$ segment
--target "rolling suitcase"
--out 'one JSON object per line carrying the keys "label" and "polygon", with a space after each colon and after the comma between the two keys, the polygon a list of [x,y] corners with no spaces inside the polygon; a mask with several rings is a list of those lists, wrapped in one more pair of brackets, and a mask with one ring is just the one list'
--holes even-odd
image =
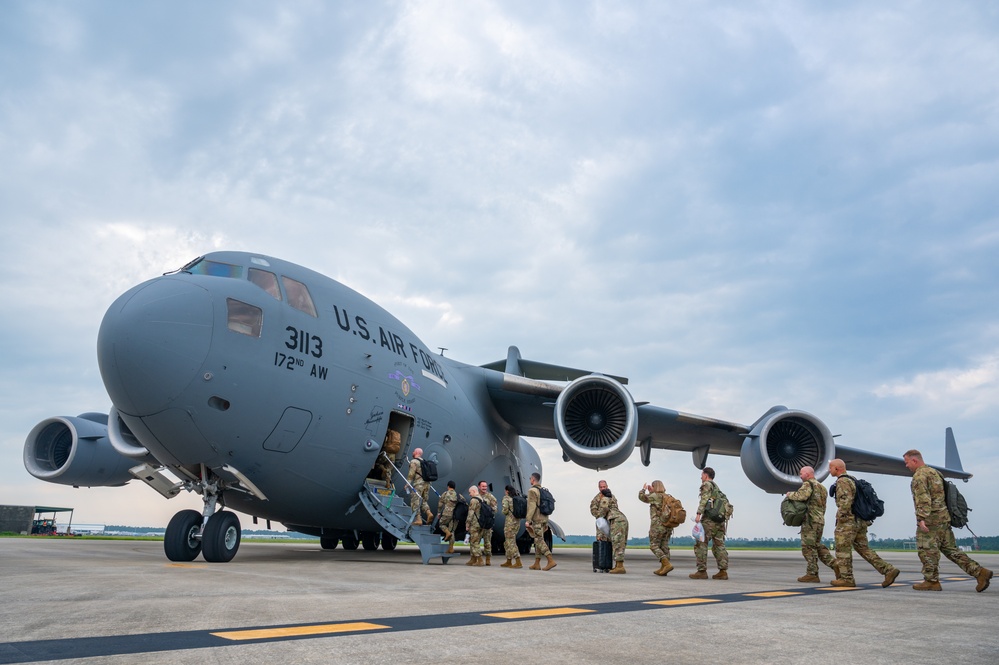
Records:
{"label": "rolling suitcase", "polygon": [[614,567],[612,543],[610,541],[602,540],[593,541],[593,551],[592,555],[593,561],[593,572],[607,572]]}

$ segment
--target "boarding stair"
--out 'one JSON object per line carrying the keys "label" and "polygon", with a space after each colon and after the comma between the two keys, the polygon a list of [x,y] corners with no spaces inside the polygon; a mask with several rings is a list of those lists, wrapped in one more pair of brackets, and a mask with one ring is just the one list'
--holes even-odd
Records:
{"label": "boarding stair", "polygon": [[378,523],[380,527],[400,540],[413,542],[419,547],[423,564],[428,564],[431,559],[439,556],[445,564],[453,557],[461,555],[457,552],[448,554],[449,544],[441,542],[441,535],[433,533],[433,526],[428,524],[413,525],[416,517],[404,497],[396,495],[395,490],[382,481],[367,479],[359,494],[360,503]]}

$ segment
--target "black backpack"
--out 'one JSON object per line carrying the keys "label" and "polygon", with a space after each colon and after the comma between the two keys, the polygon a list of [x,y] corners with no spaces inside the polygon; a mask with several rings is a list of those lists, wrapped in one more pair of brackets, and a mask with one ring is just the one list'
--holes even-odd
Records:
{"label": "black backpack", "polygon": [[512,496],[512,508],[513,518],[522,519],[526,518],[527,512],[527,500],[525,496]]}
{"label": "black backpack", "polygon": [[539,509],[542,515],[551,515],[555,509],[555,500],[550,491],[543,487],[539,486],[540,490]]}
{"label": "black backpack", "polygon": [[454,507],[452,520],[453,518],[457,529],[464,530],[468,512],[468,504],[462,495],[459,495],[458,501]]}
{"label": "black backpack", "polygon": [[844,476],[853,480],[856,486],[856,490],[852,508],[852,512],[857,518],[867,521],[872,521],[884,514],[884,502],[878,498],[877,493],[868,481],[843,474]]}
{"label": "black backpack", "polygon": [[493,528],[495,520],[495,512],[489,504],[489,503],[480,498],[478,499],[480,506],[478,517],[478,521],[480,529],[487,530]]}
{"label": "black backpack", "polygon": [[424,481],[429,482],[438,480],[438,476],[437,465],[435,461],[425,459],[421,457],[419,459],[421,467],[421,475]]}
{"label": "black backpack", "polygon": [[967,526],[968,522],[968,513],[973,510],[967,506],[967,502],[954,483],[946,479],[940,474],[944,487],[945,501],[948,512],[950,516],[950,525],[954,528],[962,528]]}

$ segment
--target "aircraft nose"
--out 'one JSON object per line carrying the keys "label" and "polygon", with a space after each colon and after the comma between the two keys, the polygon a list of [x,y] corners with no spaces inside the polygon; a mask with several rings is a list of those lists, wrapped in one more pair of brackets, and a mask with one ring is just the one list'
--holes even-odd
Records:
{"label": "aircraft nose", "polygon": [[136,416],[144,416],[159,412],[168,407],[199,373],[211,346],[214,311],[211,293],[178,277],[162,277],[135,287],[118,298],[106,312],[98,336],[98,361],[103,381],[114,405],[122,412]]}

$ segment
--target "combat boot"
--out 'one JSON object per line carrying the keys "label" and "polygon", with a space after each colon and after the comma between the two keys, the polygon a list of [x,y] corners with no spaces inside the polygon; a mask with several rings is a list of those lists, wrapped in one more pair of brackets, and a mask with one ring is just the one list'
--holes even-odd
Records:
{"label": "combat boot", "polygon": [[821,583],[821,580],[817,574],[807,574],[803,576],[796,579],[798,582],[807,583]]}
{"label": "combat boot", "polygon": [[666,576],[674,568],[670,561],[664,556],[661,560],[661,567],[653,573],[659,576]]}
{"label": "combat boot", "polygon": [[[547,557],[547,565],[542,570],[546,571],[550,570],[558,564],[554,560],[552,555],[550,553]],[[623,567],[622,570],[623,573]]]}
{"label": "combat boot", "polygon": [[615,567],[608,571],[609,574],[627,574],[623,564],[623,561],[619,561],[615,563]]}
{"label": "combat boot", "polygon": [[912,586],[913,589],[918,590],[942,591],[939,581],[923,581]]}
{"label": "combat boot", "polygon": [[884,588],[886,588],[892,585],[900,573],[899,569],[893,567],[885,576],[881,586]]}
{"label": "combat boot", "polygon": [[468,566],[473,566],[477,565],[475,561],[479,558],[473,554],[465,565]]}
{"label": "combat boot", "polygon": [[446,553],[448,554],[452,554],[455,552],[454,545],[455,544],[451,543]]}
{"label": "combat boot", "polygon": [[442,540],[445,541],[450,541],[452,533],[445,527],[441,527],[443,536],[442,535]]}
{"label": "combat boot", "polygon": [[500,567],[512,568],[512,560],[508,558],[503,564],[500,564]]}
{"label": "combat boot", "polygon": [[993,577],[993,571],[982,567],[976,576],[977,581],[976,592],[982,592],[989,587],[991,578]]}
{"label": "combat boot", "polygon": [[519,556],[514,559],[513,566],[512,564],[511,568],[523,568],[522,562],[520,557]]}
{"label": "combat boot", "polygon": [[688,576],[690,579],[708,579],[708,575],[707,575],[706,571],[699,570],[693,573]]}
{"label": "combat boot", "polygon": [[414,521],[413,524],[415,526],[419,526],[423,525],[422,517],[419,514]]}
{"label": "combat boot", "polygon": [[540,564],[541,558],[537,556],[535,563],[528,568],[531,570],[540,570],[541,568]]}
{"label": "combat boot", "polygon": [[856,585],[854,581],[839,579],[835,579],[831,582],[831,586],[836,587],[855,587]]}
{"label": "combat boot", "polygon": [[712,575],[712,579],[719,580],[728,580],[727,568],[726,570],[720,570],[714,575]]}
{"label": "combat boot", "polygon": [[487,565],[484,561],[483,556],[482,558],[481,556],[476,558],[476,562],[472,565],[479,566],[483,566]]}
{"label": "combat boot", "polygon": [[487,554],[485,555],[484,564],[486,566],[491,566],[491,554]]}

